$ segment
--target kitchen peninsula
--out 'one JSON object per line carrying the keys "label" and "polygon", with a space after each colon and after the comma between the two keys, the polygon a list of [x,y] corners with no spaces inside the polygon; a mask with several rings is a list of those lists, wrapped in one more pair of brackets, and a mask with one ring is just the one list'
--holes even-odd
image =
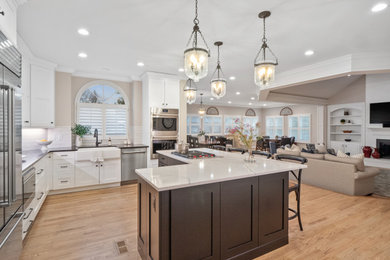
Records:
{"label": "kitchen peninsula", "polygon": [[288,171],[307,167],[303,165],[256,157],[256,163],[247,163],[243,161],[244,155],[213,150],[205,149],[195,149],[215,154],[215,158],[195,159],[188,159],[172,154],[172,151],[159,151],[160,168],[136,169],[139,178],[138,201],[138,251],[143,259],[251,259],[280,247],[288,243]]}

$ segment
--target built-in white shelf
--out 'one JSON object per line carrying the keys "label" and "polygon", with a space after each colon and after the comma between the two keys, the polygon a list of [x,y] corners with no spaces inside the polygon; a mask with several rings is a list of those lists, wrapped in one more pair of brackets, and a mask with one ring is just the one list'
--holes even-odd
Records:
{"label": "built-in white shelf", "polygon": [[332,118],[359,118],[363,115],[335,115],[333,116],[329,116]]}
{"label": "built-in white shelf", "polygon": [[361,133],[353,133],[355,132],[350,133],[336,132],[331,132],[332,135],[361,135]]}
{"label": "built-in white shelf", "polygon": [[361,124],[331,124],[331,126],[361,126]]}

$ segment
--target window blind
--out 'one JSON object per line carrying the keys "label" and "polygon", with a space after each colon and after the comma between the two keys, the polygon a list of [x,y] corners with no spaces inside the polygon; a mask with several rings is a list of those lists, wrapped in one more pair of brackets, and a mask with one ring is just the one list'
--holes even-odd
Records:
{"label": "window blind", "polygon": [[105,124],[106,136],[126,136],[127,132],[127,109],[125,108],[107,108],[105,111]]}
{"label": "window blind", "polygon": [[91,133],[93,133],[94,129],[98,129],[100,135],[102,134],[103,114],[103,110],[102,108],[88,107],[80,107],[79,110],[79,124],[89,126],[91,127]]}

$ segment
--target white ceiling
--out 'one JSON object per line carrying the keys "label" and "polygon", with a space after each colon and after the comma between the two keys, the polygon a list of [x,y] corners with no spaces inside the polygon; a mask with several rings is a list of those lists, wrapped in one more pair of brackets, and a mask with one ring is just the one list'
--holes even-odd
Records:
{"label": "white ceiling", "polygon": [[[232,105],[246,105],[250,102],[259,107],[262,103],[249,99],[256,96],[257,89],[253,82],[253,59],[260,46],[262,23],[256,16],[260,11],[269,10],[273,13],[267,21],[268,43],[279,59],[277,73],[351,53],[366,52],[390,52],[390,21],[389,8],[379,13],[373,14],[370,10],[377,0],[247,0],[243,1],[231,0],[199,0],[199,11],[200,27],[212,51],[211,55],[209,76],[197,84],[209,96],[209,80],[216,64],[216,50],[213,42],[219,40],[224,42],[221,51],[222,67],[227,77],[234,75],[237,80],[229,82],[226,96],[213,104],[227,104],[228,100],[232,101]],[[36,56],[53,62],[62,67],[69,68],[79,71],[137,77],[146,71],[153,71],[174,74],[185,77],[178,70],[182,65],[183,52],[193,26],[194,0],[109,0],[30,0],[18,9],[18,32]],[[76,33],[79,27],[86,27],[90,32],[90,36],[82,37]],[[76,56],[81,50],[88,54],[87,60],[82,60]],[[315,54],[307,58],[303,53],[309,49],[314,50]],[[140,68],[136,66],[137,61],[145,62],[145,67]],[[242,95],[236,96],[235,91],[240,91]]]}
{"label": "white ceiling", "polygon": [[349,77],[348,76],[342,77],[316,82],[295,86],[278,89],[271,92],[273,93],[288,94],[307,97],[318,98],[323,98],[327,99],[332,97],[338,93],[351,84],[358,80],[364,76],[358,75],[354,75]]}

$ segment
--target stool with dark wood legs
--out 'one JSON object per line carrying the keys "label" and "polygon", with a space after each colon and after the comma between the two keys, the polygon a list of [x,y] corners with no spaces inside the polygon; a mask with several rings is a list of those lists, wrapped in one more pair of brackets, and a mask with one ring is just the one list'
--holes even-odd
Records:
{"label": "stool with dark wood legs", "polygon": [[[289,193],[291,192],[295,192],[297,204],[297,206],[296,210],[294,209],[289,208],[289,211],[293,212],[295,214],[291,216],[290,215],[289,220],[296,218],[298,218],[299,226],[300,226],[300,230],[303,231],[303,228],[301,218],[300,201],[301,187],[301,183],[302,169],[300,169],[297,174],[296,172],[292,171],[289,172],[295,177],[296,181],[297,182],[289,182]],[[276,155],[275,158],[277,160],[281,160],[296,161],[304,165],[307,161],[307,159],[303,157],[290,155]]]}

